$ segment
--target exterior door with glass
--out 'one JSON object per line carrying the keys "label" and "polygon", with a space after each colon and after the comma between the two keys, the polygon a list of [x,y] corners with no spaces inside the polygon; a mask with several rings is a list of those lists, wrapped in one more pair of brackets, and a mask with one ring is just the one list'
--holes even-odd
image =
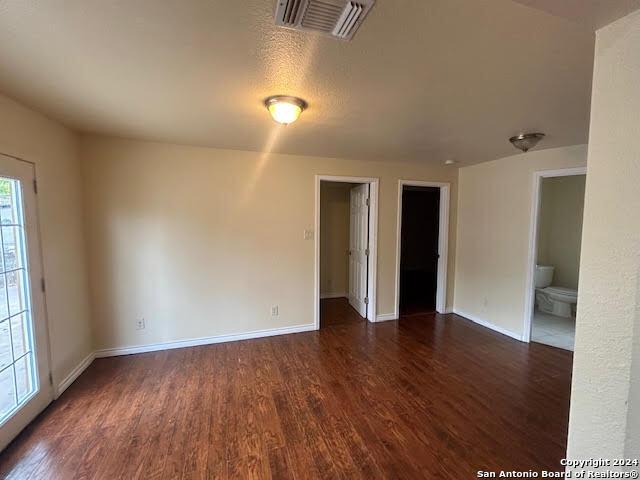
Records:
{"label": "exterior door with glass", "polygon": [[0,154],[0,451],[52,401],[53,395],[50,377],[48,339],[44,303],[42,266],[38,231],[34,167],[31,163]]}

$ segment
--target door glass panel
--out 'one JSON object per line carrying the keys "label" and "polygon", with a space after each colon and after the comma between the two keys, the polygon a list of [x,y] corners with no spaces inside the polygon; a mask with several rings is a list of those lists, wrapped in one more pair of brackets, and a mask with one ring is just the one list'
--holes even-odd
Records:
{"label": "door glass panel", "polygon": [[37,390],[37,378],[32,329],[32,321],[26,253],[26,244],[23,207],[20,182],[17,180],[0,177],[0,246],[2,251],[0,268],[0,424],[17,411]]}
{"label": "door glass panel", "polygon": [[28,322],[28,316],[25,312],[11,317],[10,319],[11,325],[11,330],[12,342],[14,357],[18,358],[29,351],[31,342],[29,336],[30,332]]}
{"label": "door glass panel", "polygon": [[[22,227],[14,226],[4,226],[3,224],[1,233],[2,237],[4,260],[4,270],[10,272],[22,267],[22,251],[20,243]],[[0,202],[0,210],[2,208]]]}
{"label": "door glass panel", "polygon": [[0,418],[5,419],[17,408],[17,401],[15,385],[13,374],[13,369],[11,366],[0,371]]}
{"label": "door glass panel", "polygon": [[5,319],[4,321],[0,322],[0,370],[1,370],[11,365],[13,361],[11,346],[11,335],[9,323],[9,319]]}
{"label": "door glass panel", "polygon": [[[0,271],[0,287],[0,319],[5,319],[9,317],[9,307],[7,299],[7,292],[4,271]],[[1,241],[0,246],[1,248]]]}
{"label": "door glass panel", "polygon": [[9,308],[9,313],[11,317],[21,314],[27,310],[26,298],[26,288],[28,288],[28,284],[25,275],[24,267],[19,268],[21,269],[10,271],[4,275],[6,275],[5,282],[6,280]]}
{"label": "door glass panel", "polygon": [[15,361],[15,373],[17,393],[17,399],[18,403],[22,403],[32,392],[32,386],[33,382],[31,377],[32,371],[30,363],[31,355],[27,354]]}
{"label": "door glass panel", "polygon": [[[18,210],[16,204],[12,202],[2,202],[2,208],[0,208],[0,223],[3,225],[15,225],[19,223],[18,216]],[[11,193],[10,189],[12,188],[10,184],[13,180],[5,179],[0,179],[0,195],[10,195]]]}

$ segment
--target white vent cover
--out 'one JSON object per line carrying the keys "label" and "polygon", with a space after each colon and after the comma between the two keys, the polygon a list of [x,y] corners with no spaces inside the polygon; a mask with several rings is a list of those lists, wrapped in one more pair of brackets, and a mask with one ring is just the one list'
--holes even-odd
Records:
{"label": "white vent cover", "polygon": [[366,15],[374,4],[376,0],[276,0],[275,21],[277,25],[297,30],[318,32],[344,40],[350,40],[362,23]]}

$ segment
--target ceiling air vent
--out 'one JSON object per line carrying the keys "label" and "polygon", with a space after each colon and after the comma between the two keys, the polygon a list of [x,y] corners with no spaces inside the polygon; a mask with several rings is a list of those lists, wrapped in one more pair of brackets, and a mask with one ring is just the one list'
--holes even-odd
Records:
{"label": "ceiling air vent", "polygon": [[277,25],[302,31],[313,31],[344,40],[350,40],[357,31],[369,10],[373,7],[375,0],[277,0],[275,18]]}
{"label": "ceiling air vent", "polygon": [[297,25],[302,4],[306,3],[305,0],[278,0],[276,8],[276,24],[281,26],[294,27]]}

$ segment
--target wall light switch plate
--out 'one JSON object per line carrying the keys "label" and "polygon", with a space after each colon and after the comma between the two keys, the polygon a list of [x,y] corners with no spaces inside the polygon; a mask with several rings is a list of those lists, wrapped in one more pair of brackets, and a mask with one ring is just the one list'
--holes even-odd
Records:
{"label": "wall light switch plate", "polygon": [[314,237],[314,231],[309,229],[305,229],[304,232],[304,240],[312,240]]}

